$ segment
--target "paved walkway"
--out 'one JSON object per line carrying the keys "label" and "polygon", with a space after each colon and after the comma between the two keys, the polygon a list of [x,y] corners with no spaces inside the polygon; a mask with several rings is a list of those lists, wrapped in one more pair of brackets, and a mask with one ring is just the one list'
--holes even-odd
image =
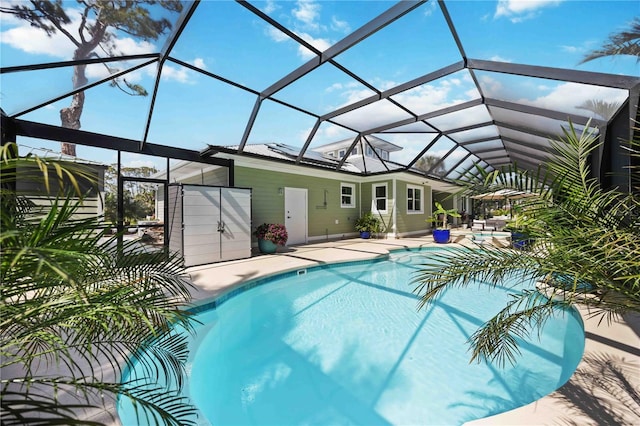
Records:
{"label": "paved walkway", "polygon": [[[498,415],[466,423],[467,426],[495,425],[554,425],[558,424],[587,425],[640,425],[640,315],[630,316],[609,324],[599,324],[598,319],[589,318],[588,312],[581,308],[586,333],[585,353],[582,360],[570,381],[557,391],[529,405]],[[354,239],[318,243],[288,248],[274,255],[260,255],[247,259],[189,268],[189,272],[196,287],[194,297],[196,301],[202,301],[225,294],[248,280],[321,264],[368,259],[384,256],[391,250],[397,249],[435,246],[430,235],[416,238],[362,240]],[[454,233],[457,244],[470,245],[476,244],[460,233]],[[504,241],[491,239],[489,243],[500,244]]]}

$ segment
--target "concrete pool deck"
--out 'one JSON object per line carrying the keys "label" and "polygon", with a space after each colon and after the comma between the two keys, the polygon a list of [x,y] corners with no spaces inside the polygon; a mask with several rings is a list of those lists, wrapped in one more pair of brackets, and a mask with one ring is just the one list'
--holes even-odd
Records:
{"label": "concrete pool deck", "polygon": [[[586,342],[584,356],[572,378],[561,388],[537,401],[517,409],[482,419],[466,422],[467,426],[494,425],[549,425],[562,424],[597,425],[609,424],[624,425],[640,425],[640,315],[627,316],[610,324],[599,324],[599,318],[591,318],[585,308],[579,308],[585,324]],[[220,296],[237,287],[248,280],[264,277],[286,271],[306,268],[322,264],[371,259],[386,256],[391,250],[436,246],[431,235],[419,237],[410,237],[399,239],[348,239],[315,243],[284,248],[281,252],[271,255],[257,255],[250,258],[189,268],[188,272],[195,286],[193,294],[196,303]],[[476,244],[462,234],[454,232],[453,239],[459,239],[457,244],[468,245]]]}

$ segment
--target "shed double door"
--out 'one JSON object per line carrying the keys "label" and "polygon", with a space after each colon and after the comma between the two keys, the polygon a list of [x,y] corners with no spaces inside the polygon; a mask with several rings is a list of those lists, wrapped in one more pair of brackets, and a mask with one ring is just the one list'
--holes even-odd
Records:
{"label": "shed double door", "polygon": [[190,266],[242,258],[251,257],[251,190],[243,188],[216,187],[184,184],[186,185],[176,185],[180,190],[169,198],[179,200],[180,209],[173,209],[181,211],[181,234],[176,240],[173,231],[170,246],[171,250],[180,250],[184,257],[186,266]]}

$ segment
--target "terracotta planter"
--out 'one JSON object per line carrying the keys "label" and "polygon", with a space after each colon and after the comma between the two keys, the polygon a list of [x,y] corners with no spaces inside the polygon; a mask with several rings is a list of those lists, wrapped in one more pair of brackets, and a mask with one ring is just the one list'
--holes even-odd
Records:
{"label": "terracotta planter", "polygon": [[258,242],[258,246],[261,253],[268,254],[272,254],[276,252],[277,250],[277,244],[276,244],[269,240],[259,239]]}

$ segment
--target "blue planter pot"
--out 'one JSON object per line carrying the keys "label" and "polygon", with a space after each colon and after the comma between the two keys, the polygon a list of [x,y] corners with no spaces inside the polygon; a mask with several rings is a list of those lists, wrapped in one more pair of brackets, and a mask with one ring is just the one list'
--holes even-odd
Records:
{"label": "blue planter pot", "polygon": [[432,234],[435,242],[438,243],[444,244],[449,243],[450,239],[450,230],[448,229],[434,229]]}
{"label": "blue planter pot", "polygon": [[360,233],[360,237],[364,239],[369,239],[370,237],[370,232],[368,231],[361,231]]}
{"label": "blue planter pot", "polygon": [[258,242],[258,246],[261,253],[268,254],[272,254],[276,252],[277,250],[277,245],[271,241],[267,240],[259,239]]}
{"label": "blue planter pot", "polygon": [[511,232],[511,241],[513,249],[522,250],[527,249],[533,242],[534,240],[528,237],[526,234],[518,232]]}

